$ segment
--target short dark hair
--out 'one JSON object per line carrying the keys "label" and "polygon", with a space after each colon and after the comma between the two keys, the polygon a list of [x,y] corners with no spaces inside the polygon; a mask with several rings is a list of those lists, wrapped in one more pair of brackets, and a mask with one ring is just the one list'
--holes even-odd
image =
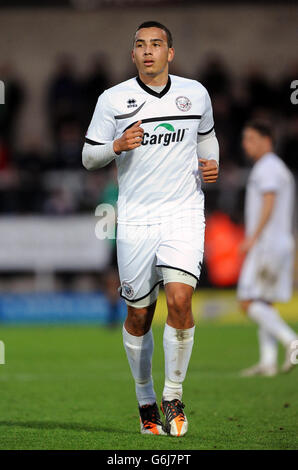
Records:
{"label": "short dark hair", "polygon": [[274,141],[274,130],[272,124],[268,121],[260,119],[254,119],[247,122],[244,127],[247,128],[253,129],[263,136],[268,137],[270,138],[273,143]]}
{"label": "short dark hair", "polygon": [[135,35],[140,29],[145,28],[149,28],[154,27],[159,28],[166,32],[167,38],[168,47],[170,48],[173,47],[173,40],[172,35],[169,29],[164,25],[156,21],[146,21],[139,25],[135,32]]}

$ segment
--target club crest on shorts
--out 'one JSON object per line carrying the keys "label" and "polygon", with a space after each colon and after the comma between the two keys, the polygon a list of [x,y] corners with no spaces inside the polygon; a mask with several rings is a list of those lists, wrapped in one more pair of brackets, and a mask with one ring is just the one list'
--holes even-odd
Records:
{"label": "club crest on shorts", "polygon": [[131,299],[133,297],[134,293],[134,291],[132,287],[128,282],[124,281],[123,281],[121,285],[123,293],[127,298]]}
{"label": "club crest on shorts", "polygon": [[185,112],[189,110],[190,109],[192,105],[191,101],[187,97],[183,96],[180,96],[176,98],[175,102],[178,109]]}

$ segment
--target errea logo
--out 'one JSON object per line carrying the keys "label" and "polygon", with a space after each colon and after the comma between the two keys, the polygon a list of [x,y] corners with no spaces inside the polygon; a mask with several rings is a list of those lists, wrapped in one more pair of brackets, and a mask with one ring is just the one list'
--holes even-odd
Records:
{"label": "errea logo", "polygon": [[137,103],[135,99],[133,98],[129,99],[127,101],[127,106],[128,108],[132,108],[137,107]]}
{"label": "errea logo", "polygon": [[182,141],[184,137],[186,129],[179,129],[176,131],[173,125],[169,123],[161,123],[154,128],[154,132],[159,129],[160,131],[165,129],[170,132],[157,132],[151,135],[147,132],[144,132],[143,138],[142,145],[150,145],[161,144],[167,147],[171,143],[177,143]]}

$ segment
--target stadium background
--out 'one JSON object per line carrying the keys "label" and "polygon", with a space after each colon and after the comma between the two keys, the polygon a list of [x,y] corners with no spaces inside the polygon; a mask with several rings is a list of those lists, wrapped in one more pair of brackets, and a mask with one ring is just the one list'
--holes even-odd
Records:
{"label": "stadium background", "polygon": [[[104,89],[135,74],[130,55],[133,31],[142,20],[154,18],[167,24],[173,32],[176,54],[171,73],[198,79],[206,86],[212,97],[216,127],[221,153],[221,174],[218,183],[205,187],[207,216],[212,219],[206,242],[206,259],[194,308],[198,316],[243,321],[237,308],[234,291],[241,261],[238,257],[237,246],[242,235],[244,189],[249,167],[240,148],[241,129],[246,119],[257,116],[269,117],[277,126],[277,149],[297,178],[298,120],[297,107],[291,101],[291,82],[298,78],[298,65],[296,52],[298,9],[290,4],[246,3],[240,6],[234,3],[208,5],[186,2],[157,2],[150,8],[135,2],[66,1],[60,2],[38,2],[39,8],[34,7],[35,2],[27,2],[32,7],[24,8],[25,2],[4,2],[0,17],[1,42],[0,47],[0,78],[5,84],[5,104],[0,105],[0,322],[75,322],[116,323],[124,319],[125,305],[118,298],[114,243],[94,236],[97,220],[94,209],[101,203],[115,204],[117,193],[114,163],[97,172],[88,172],[81,166],[81,151],[85,133],[98,96]],[[297,293],[289,305],[282,307],[284,314],[298,319]],[[155,321],[163,320],[166,311],[162,293]],[[295,286],[298,282],[296,261]]]}

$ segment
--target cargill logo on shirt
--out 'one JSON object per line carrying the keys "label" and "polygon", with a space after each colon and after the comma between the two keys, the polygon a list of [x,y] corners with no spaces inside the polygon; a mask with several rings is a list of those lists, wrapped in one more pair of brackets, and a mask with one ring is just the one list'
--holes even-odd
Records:
{"label": "cargill logo on shirt", "polygon": [[[171,143],[176,143],[182,141],[184,137],[186,129],[179,129],[176,131],[172,124],[168,123],[162,123],[157,125],[154,129],[155,133],[150,135],[148,132],[144,132],[143,138],[142,145],[150,145],[161,144],[167,147]],[[158,130],[159,128],[159,132],[155,132]],[[170,132],[163,132],[168,131]]]}

